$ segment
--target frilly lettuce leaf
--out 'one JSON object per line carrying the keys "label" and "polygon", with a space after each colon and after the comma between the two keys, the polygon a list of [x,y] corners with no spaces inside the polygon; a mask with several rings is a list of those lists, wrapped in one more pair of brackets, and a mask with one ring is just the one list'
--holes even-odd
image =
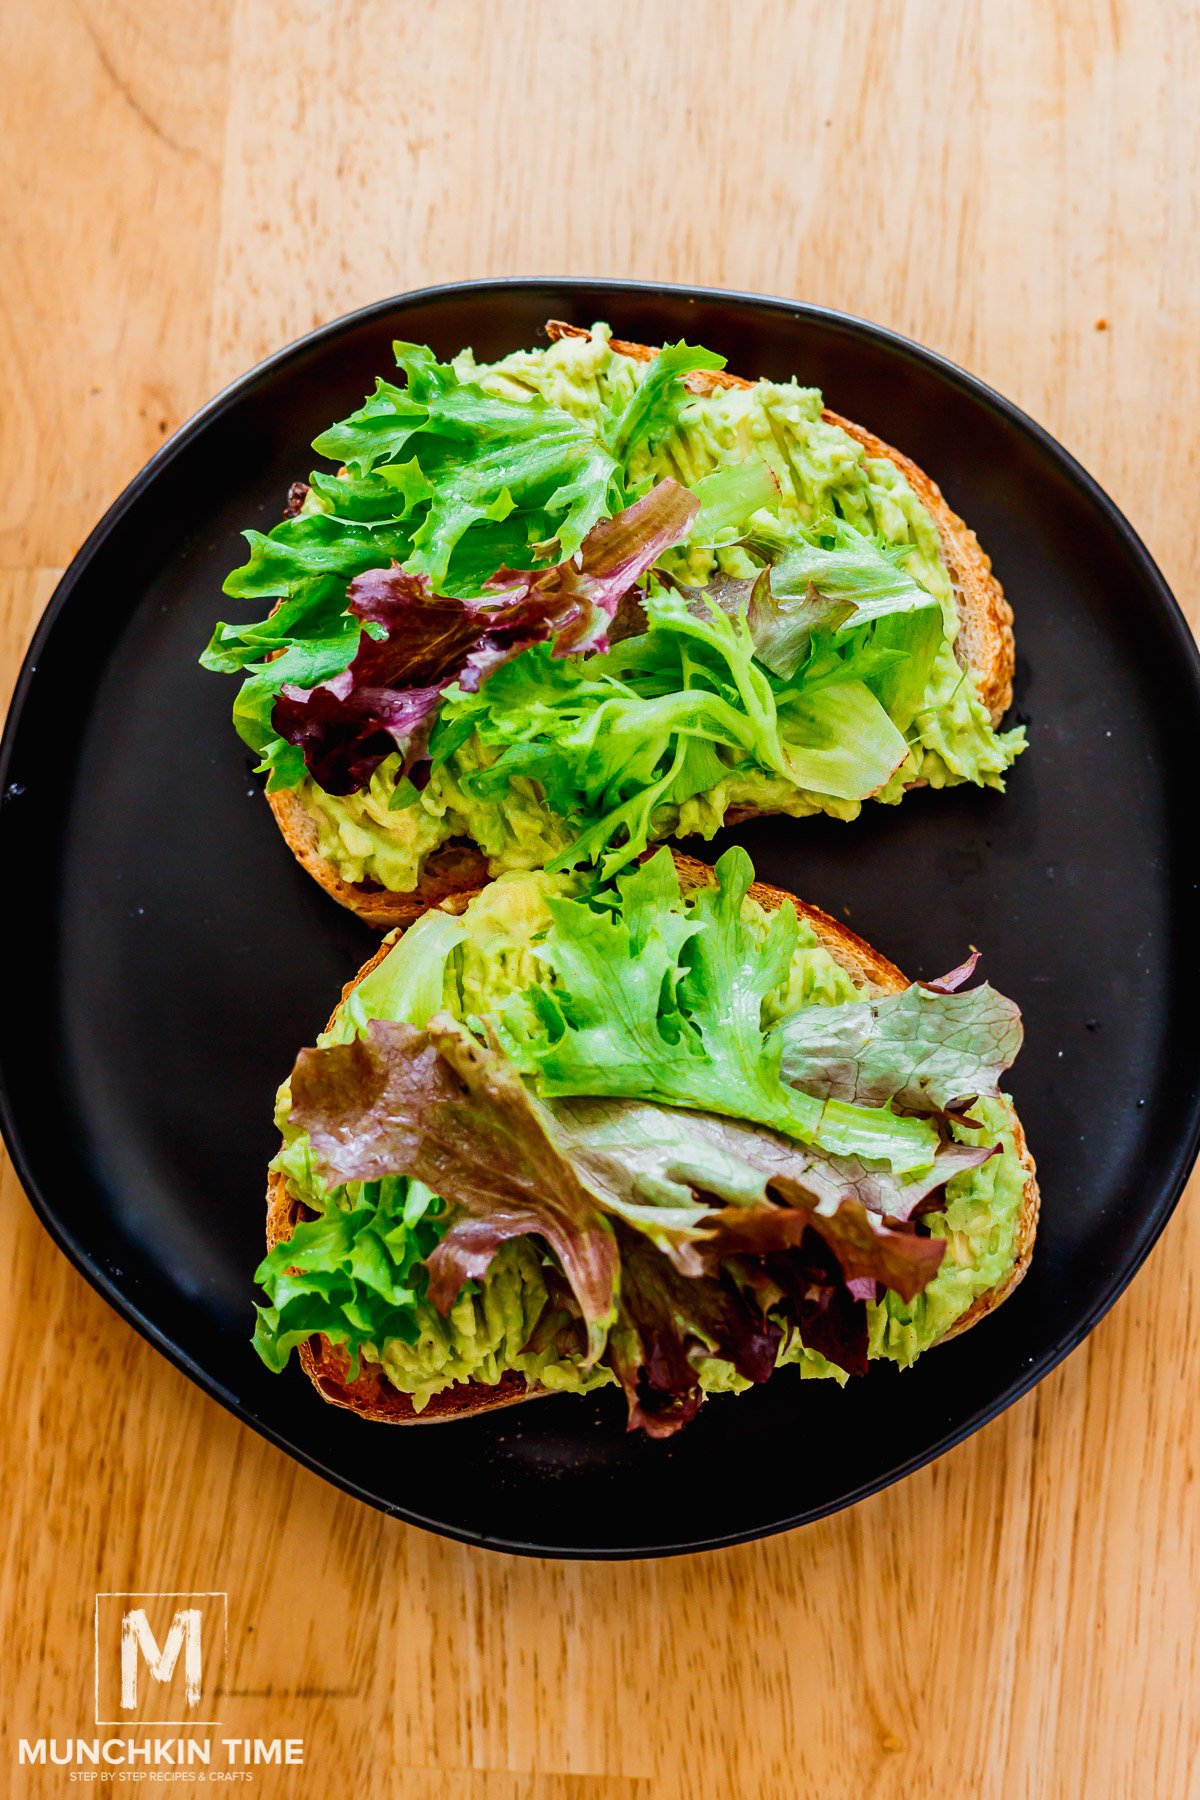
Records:
{"label": "frilly lettuce leaf", "polygon": [[622,1277],[617,1321],[608,1334],[606,1357],[626,1395],[630,1430],[639,1429],[652,1438],[668,1438],[693,1419],[703,1399],[697,1366],[704,1357],[714,1355],[728,1361],[742,1378],[761,1384],[773,1372],[783,1333],[749,1285],[725,1271],[716,1276],[688,1279],[637,1234],[619,1229]]}
{"label": "frilly lettuce leaf", "polygon": [[869,686],[864,681],[847,679],[797,694],[786,711],[786,734],[783,739],[788,772],[798,787],[837,798],[861,800],[881,789],[909,754],[907,742]]}
{"label": "frilly lettuce leaf", "polygon": [[885,545],[841,520],[824,520],[786,539],[770,566],[769,584],[775,617],[764,606],[756,623],[756,647],[761,660],[776,674],[789,679],[796,671],[808,647],[804,632],[805,610],[821,600],[826,618],[835,606],[846,610],[835,629],[842,637],[880,619],[933,610],[941,627],[940,603],[908,573],[902,563],[911,547]]}
{"label": "frilly lettuce leaf", "polygon": [[416,1336],[415,1303],[426,1287],[425,1262],[445,1230],[442,1202],[421,1183],[391,1176],[363,1186],[354,1205],[344,1210],[333,1207],[324,1216],[299,1222],[291,1238],[273,1248],[256,1271],[255,1278],[263,1287],[269,1304],[258,1308],[253,1344],[268,1367],[277,1373],[285,1366],[292,1350],[318,1332],[350,1351],[352,1371],[357,1372],[359,1354],[364,1346],[376,1347],[394,1338],[411,1343]]}
{"label": "frilly lettuce leaf", "polygon": [[480,700],[452,699],[432,751],[437,762],[473,731],[487,751],[486,766],[465,777],[468,794],[501,801],[515,779],[538,780],[550,809],[576,827],[576,837],[553,867],[598,862],[607,876],[637,856],[657,832],[656,815],[753,771],[783,778],[792,788],[856,802],[883,789],[910,756],[904,729],[924,690],[930,649],[942,640],[938,604],[874,546],[847,527],[842,536],[861,540],[863,552],[831,551],[836,567],[860,560],[866,568],[860,587],[866,618],[861,622],[843,569],[843,591],[831,601],[809,594],[786,624],[787,666],[802,656],[804,665],[784,680],[765,667],[761,650],[782,617],[765,570],[756,578],[719,578],[705,589],[653,584],[642,608],[645,628],[580,666],[557,672],[542,659],[523,658]]}
{"label": "frilly lettuce leaf", "polygon": [[395,464],[406,448],[412,435],[426,420],[428,412],[421,393],[403,389],[378,377],[374,393],[345,420],[331,426],[313,441],[313,447],[319,455],[346,466],[353,475],[368,477],[380,463]]}
{"label": "frilly lettuce leaf", "polygon": [[434,593],[428,577],[394,567],[362,573],[349,584],[346,611],[364,627],[351,662],[312,686],[287,678],[298,653],[294,644],[262,672],[262,683],[279,682],[269,722],[276,736],[300,751],[311,777],[330,794],[350,794],[364,786],[380,763],[399,749],[405,776],[422,757],[445,690],[452,683],[474,692],[486,676],[534,644],[549,640],[555,657],[605,648],[608,628],[622,598],[664,550],[686,533],[699,505],[679,484],[665,479],[639,502],[592,527],[575,555],[563,563],[535,571],[500,570],[489,579],[487,601],[472,601]]}
{"label": "frilly lettuce leaf", "polygon": [[784,1084],[780,1077],[781,1042],[763,1027],[764,999],[785,981],[796,941],[797,918],[790,904],[775,912],[761,941],[742,916],[742,902],[754,874],[745,851],[733,849],[717,863],[718,886],[697,891],[680,911],[678,877],[669,853],[662,851],[617,883],[622,907],[612,914],[579,901],[552,899],[548,904],[554,926],[536,952],[553,975],[553,987],[532,989],[521,1006],[510,1004],[503,1015],[509,1048],[545,1095],[633,1097],[755,1121],[838,1154],[884,1161],[900,1176],[930,1167],[937,1149],[936,1133],[923,1121],[834,1101],[815,1101]]}
{"label": "frilly lettuce leaf", "polygon": [[[268,620],[247,626],[218,625],[215,651],[209,651],[209,666],[223,667],[211,660],[224,645],[254,649],[266,642],[273,649],[281,636],[295,636],[295,628],[305,622],[314,605],[339,600],[352,577],[367,570],[408,555],[411,541],[403,530],[376,528],[318,511],[286,519],[269,534],[251,530],[244,534],[252,552],[248,561],[225,581],[225,592],[235,599],[291,598],[295,603],[288,611],[280,607]],[[308,584],[327,579],[342,584],[314,589]]]}
{"label": "frilly lettuce leaf", "polygon": [[[885,1164],[830,1154],[738,1120],[630,1100],[557,1100],[548,1103],[560,1138],[581,1174],[623,1222],[645,1233],[687,1276],[715,1271],[717,1261],[736,1250],[759,1251],[795,1246],[801,1232],[794,1221],[789,1227],[771,1201],[785,1199],[835,1250],[842,1241],[857,1246],[857,1226],[849,1230],[849,1216],[867,1212],[871,1229],[883,1229],[882,1221],[907,1223],[924,1201],[955,1175],[987,1160],[992,1150],[954,1142],[941,1144],[928,1171],[908,1179],[895,1176]],[[929,1252],[929,1240],[904,1238],[890,1266],[896,1291],[922,1287],[929,1258],[936,1267],[942,1251]],[[872,1278],[883,1280],[887,1255],[878,1249]]]}
{"label": "frilly lettuce leaf", "polygon": [[811,1096],[876,1107],[892,1102],[913,1111],[948,1110],[999,1092],[999,1079],[1020,1051],[1023,1033],[1018,1007],[987,984],[960,992],[939,993],[915,983],[898,994],[831,1006],[800,1009],[776,1027],[782,1044],[782,1077]]}
{"label": "frilly lettuce leaf", "polygon": [[709,543],[721,533],[745,526],[753,513],[772,504],[779,496],[778,482],[766,462],[757,456],[744,462],[724,465],[696,481],[692,490],[702,505],[690,535],[690,541],[699,544]]}
{"label": "frilly lettuce leaf", "polygon": [[409,568],[426,573],[436,585],[448,581],[452,554],[469,530],[501,522],[517,512],[534,521],[540,538],[558,537],[564,557],[575,553],[590,527],[607,511],[610,491],[617,474],[617,461],[592,428],[535,396],[526,401],[505,400],[471,383],[459,383],[449,366],[437,366],[436,379],[423,369],[417,346],[396,345],[397,362],[409,373],[409,389],[427,408],[413,448],[430,491],[427,508],[414,533]]}
{"label": "frilly lettuce leaf", "polygon": [[624,464],[638,444],[651,437],[663,434],[675,425],[688,397],[682,385],[682,377],[693,370],[724,368],[726,358],[702,347],[690,346],[682,340],[677,344],[664,347],[650,365],[648,371],[608,430],[608,439],[615,457]]}
{"label": "frilly lettuce leaf", "polygon": [[336,1014],[332,1041],[345,1041],[355,1032],[363,1032],[372,1018],[399,1021],[423,1028],[433,1015],[443,1010],[445,973],[449,955],[467,936],[466,928],[457,916],[434,907],[408,926],[386,956],[345,997]]}
{"label": "frilly lettuce leaf", "polygon": [[609,1220],[554,1142],[550,1125],[508,1059],[481,1046],[448,1015],[435,1015],[424,1032],[395,1021],[371,1021],[364,1035],[348,1043],[300,1052],[291,1079],[292,1121],[306,1131],[321,1172],[333,1183],[376,1179],[399,1172],[418,1178],[457,1210],[448,1230],[426,1260],[430,1299],[445,1312],[467,1279],[483,1276],[502,1242],[537,1233],[553,1250],[588,1328],[591,1360],[598,1355],[615,1314],[618,1267],[616,1243]]}

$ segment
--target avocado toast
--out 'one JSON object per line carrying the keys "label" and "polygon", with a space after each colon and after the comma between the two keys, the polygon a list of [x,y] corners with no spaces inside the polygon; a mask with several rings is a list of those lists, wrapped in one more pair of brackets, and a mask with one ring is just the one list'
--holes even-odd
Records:
{"label": "avocado toast", "polygon": [[267,773],[270,804],[294,855],[335,898],[384,928],[508,869],[599,867],[611,874],[663,835],[711,834],[725,822],[767,812],[855,817],[868,797],[895,804],[912,785],[1001,785],[1024,734],[995,730],[1011,697],[1012,614],[974,537],[919,468],[795,383],[751,383],[727,374],[713,353],[679,344],[660,351],[551,323],[549,346],[478,366],[469,351],[443,365],[421,346],[397,345],[405,386],[382,381],[363,407],[314,442],[340,469],[298,487],[284,521],[267,535],[249,531],[251,558],[225,585],[238,600],[273,603],[267,618],[217,627],[205,666],[244,675],[234,720]]}
{"label": "avocado toast", "polygon": [[878,1358],[904,1365],[993,1310],[1023,1276],[1039,1209],[1034,1166],[1000,1077],[1021,1043],[1017,1009],[988,986],[969,986],[975,957],[940,983],[910,984],[889,962],[829,916],[755,882],[745,851],[728,851],[715,870],[662,849],[618,874],[515,872],[445,902],[387,941],[346,990],[316,1049],[302,1052],[276,1110],[285,1140],[271,1170],[257,1348],[279,1370],[294,1350],[324,1398],[373,1419],[409,1424],[449,1419],[546,1394],[621,1387],[632,1427],[661,1438],[685,1425],[708,1395],[747,1389],[786,1365],[843,1382]]}

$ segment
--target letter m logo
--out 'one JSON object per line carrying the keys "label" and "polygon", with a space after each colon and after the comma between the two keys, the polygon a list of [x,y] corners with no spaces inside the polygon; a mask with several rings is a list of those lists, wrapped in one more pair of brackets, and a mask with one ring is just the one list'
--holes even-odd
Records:
{"label": "letter m logo", "polygon": [[222,1594],[109,1594],[96,1595],[96,1719],[98,1724],[218,1724],[217,1699],[222,1689],[226,1639],[226,1596]]}
{"label": "letter m logo", "polygon": [[185,1701],[188,1708],[197,1708],[200,1702],[202,1678],[201,1628],[203,1614],[197,1607],[179,1610],[174,1613],[164,1645],[160,1650],[143,1607],[124,1612],[121,1630],[121,1710],[130,1712],[137,1709],[139,1660],[143,1661],[155,1682],[170,1683],[182,1650],[184,1655]]}

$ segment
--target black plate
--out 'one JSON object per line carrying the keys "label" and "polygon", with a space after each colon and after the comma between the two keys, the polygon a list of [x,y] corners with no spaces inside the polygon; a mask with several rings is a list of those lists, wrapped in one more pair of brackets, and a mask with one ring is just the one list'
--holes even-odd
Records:
{"label": "black plate", "polygon": [[[166,444],[98,526],[60,584],[23,671],[3,747],[0,841],[9,894],[7,993],[0,1017],[4,1133],[36,1210],[76,1266],[159,1349],[237,1415],[342,1488],[451,1537],[542,1554],[621,1557],[711,1546],[788,1528],[851,1502],[936,1456],[1012,1403],[1086,1335],[1137,1269],[1166,1221],[1194,1158],[1200,1124],[1194,747],[1200,734],[1200,667],[1189,630],[1142,544],[1088,475],[1017,409],[938,357],[873,326],[809,307],[718,293],[610,282],[471,283],[383,302],[322,329],[245,376]],[[1017,711],[1032,739],[1004,797],[970,789],[916,794],[856,822],[765,820],[738,832],[762,875],[842,915],[912,975],[932,975],[980,944],[988,976],[1023,1005],[1028,1040],[1012,1084],[1040,1168],[1044,1213],[1031,1273],[1013,1299],[981,1327],[903,1374],[885,1367],[844,1391],[785,1372],[745,1398],[718,1400],[667,1446],[624,1435],[619,1397],[563,1398],[432,1431],[382,1430],[322,1404],[298,1370],[272,1378],[248,1347],[274,1087],[375,940],[297,869],[276,831],[228,717],[235,684],[197,668],[244,525],[270,526],[290,481],[310,469],[309,439],[387,372],[394,335],[493,357],[531,342],[552,315],[585,324],[606,316],[621,335],[651,343],[684,336],[722,350],[735,370],[802,379],[930,469],[991,552],[1018,615]]]}

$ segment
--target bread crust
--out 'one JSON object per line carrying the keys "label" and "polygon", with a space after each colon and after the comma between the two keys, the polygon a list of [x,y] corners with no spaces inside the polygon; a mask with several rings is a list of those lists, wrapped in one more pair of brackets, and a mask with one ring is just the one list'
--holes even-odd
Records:
{"label": "bread crust", "polygon": [[[377,1365],[363,1364],[356,1379],[350,1379],[348,1353],[320,1335],[299,1346],[300,1362],[324,1400],[377,1422],[415,1424],[445,1422],[543,1397],[547,1390],[527,1386],[521,1374],[509,1371],[495,1387],[479,1383],[458,1384],[431,1398],[419,1415],[410,1398],[394,1388]],[[769,913],[789,900],[814,930],[820,943],[855,980],[875,994],[897,993],[909,983],[895,965],[837,919],[784,890],[756,881],[747,892]],[[1035,1165],[1014,1108],[1009,1104],[1015,1147],[1025,1170],[1025,1189],[1016,1231],[1014,1264],[996,1286],[978,1297],[939,1342],[958,1336],[996,1308],[1016,1288],[1028,1268],[1036,1232],[1040,1202]],[[268,1179],[266,1236],[268,1249],[290,1238],[298,1222],[313,1215],[289,1193],[283,1174],[273,1170]],[[697,859],[671,851],[684,894],[715,883],[714,869]],[[388,953],[397,934],[391,934],[342,990],[342,1002]],[[479,888],[458,892],[444,902],[445,909],[459,914]]]}
{"label": "bread crust", "polygon": [[319,851],[316,822],[297,790],[285,789],[267,795],[268,801],[286,843],[301,866],[340,904],[355,912],[368,924],[385,931],[408,924],[428,910],[459,894],[470,894],[486,883],[489,874],[482,854],[470,844],[452,842],[439,848],[428,858],[417,889],[399,894],[373,883],[348,883]]}
{"label": "bread crust", "polygon": [[[960,627],[954,648],[961,664],[972,671],[981,698],[996,726],[1011,703],[1014,654],[1012,609],[973,530],[950,508],[936,483],[910,459],[861,426],[825,408],[822,418],[849,433],[869,457],[887,459],[900,469],[934,521],[953,588]],[[486,862],[470,845],[450,843],[428,858],[416,890],[398,895],[375,883],[347,883],[318,851],[316,825],[296,790],[285,790],[268,796],[284,838],[303,867],[335,900],[359,914],[368,923],[384,930],[408,923],[450,895],[465,892],[487,880]],[[749,388],[754,382],[723,370],[697,370],[684,377],[685,387],[700,396],[721,388]],[[615,352],[641,362],[652,361],[658,351],[648,346],[613,338],[610,345]],[[551,320],[545,328],[551,341],[591,335],[582,328]],[[739,807],[728,814],[730,824],[758,815],[756,808]]]}

